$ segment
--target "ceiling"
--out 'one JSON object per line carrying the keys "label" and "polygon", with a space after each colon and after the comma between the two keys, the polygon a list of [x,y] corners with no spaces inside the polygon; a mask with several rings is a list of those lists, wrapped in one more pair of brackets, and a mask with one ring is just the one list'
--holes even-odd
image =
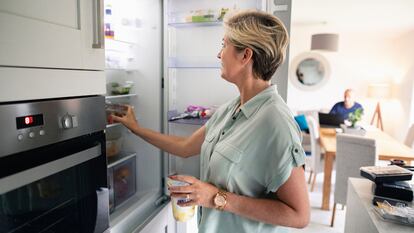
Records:
{"label": "ceiling", "polygon": [[414,30],[414,0],[292,0],[292,27],[303,27],[324,26],[339,31],[354,31],[391,33],[395,36]]}

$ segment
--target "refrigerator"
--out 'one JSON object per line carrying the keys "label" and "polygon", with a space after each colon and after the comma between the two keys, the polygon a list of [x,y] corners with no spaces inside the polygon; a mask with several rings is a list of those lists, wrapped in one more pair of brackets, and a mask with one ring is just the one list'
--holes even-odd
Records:
{"label": "refrigerator", "polygon": [[[273,13],[281,19],[289,30],[290,26],[291,0],[230,0],[226,1],[212,0],[166,0],[162,1],[146,0],[104,0],[105,72],[107,87],[107,105],[128,104],[133,105],[139,125],[162,133],[180,136],[188,136],[204,124],[207,119],[195,119],[168,121],[171,116],[184,112],[188,106],[192,105],[215,108],[238,96],[238,91],[235,86],[222,79],[220,75],[220,60],[216,57],[220,50],[224,31],[220,16],[229,10],[256,9]],[[166,194],[165,177],[173,173],[190,175],[200,178],[199,155],[183,159],[162,151],[139,138],[121,125],[108,121],[106,132],[107,138],[107,150],[116,147],[116,151],[110,151],[114,156],[108,157],[108,182],[112,188],[111,197],[111,232],[139,232],[169,204],[169,198]],[[288,67],[289,56],[272,79],[272,83],[277,84],[279,93],[286,101],[287,91]],[[178,223],[171,232],[186,232],[187,227],[182,223]],[[129,92],[119,93],[124,86]],[[196,224],[194,216],[191,224]]]}

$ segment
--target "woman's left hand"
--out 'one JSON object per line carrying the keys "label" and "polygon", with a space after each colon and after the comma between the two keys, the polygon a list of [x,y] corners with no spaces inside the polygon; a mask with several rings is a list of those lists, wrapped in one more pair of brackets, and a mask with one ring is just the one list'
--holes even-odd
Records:
{"label": "woman's left hand", "polygon": [[178,204],[181,206],[189,206],[196,205],[208,208],[214,208],[213,198],[219,190],[218,188],[211,184],[199,180],[191,176],[179,175],[174,175],[169,177],[174,180],[183,181],[191,184],[187,186],[172,186],[168,188],[171,194],[171,197],[178,198],[186,198],[190,199],[190,201],[183,203]]}

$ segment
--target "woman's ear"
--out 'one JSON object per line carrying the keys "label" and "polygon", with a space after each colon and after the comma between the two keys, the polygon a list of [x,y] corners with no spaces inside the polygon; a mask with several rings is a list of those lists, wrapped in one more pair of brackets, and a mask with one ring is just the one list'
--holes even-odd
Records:
{"label": "woman's ear", "polygon": [[245,48],[243,52],[243,62],[246,63],[248,63],[251,59],[252,61],[253,51],[251,48]]}

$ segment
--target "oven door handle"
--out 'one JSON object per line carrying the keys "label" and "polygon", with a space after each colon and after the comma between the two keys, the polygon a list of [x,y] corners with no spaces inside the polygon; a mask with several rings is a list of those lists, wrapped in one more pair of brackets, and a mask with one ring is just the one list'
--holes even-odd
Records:
{"label": "oven door handle", "polygon": [[60,159],[49,162],[41,165],[0,179],[0,195],[1,195],[13,190],[31,183],[72,167],[97,157],[101,154],[101,146],[100,144],[90,148],[73,154]]}

